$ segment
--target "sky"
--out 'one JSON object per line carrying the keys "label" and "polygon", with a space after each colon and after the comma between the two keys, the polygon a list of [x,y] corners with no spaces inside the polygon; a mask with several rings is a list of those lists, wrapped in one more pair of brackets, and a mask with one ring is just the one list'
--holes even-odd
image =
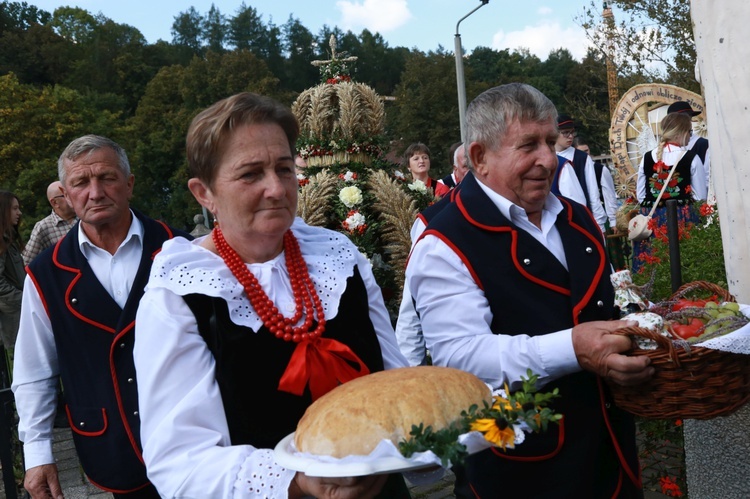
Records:
{"label": "sky", "polygon": [[[450,52],[454,52],[457,23],[466,15],[471,14],[460,22],[459,31],[464,51],[469,52],[478,46],[490,47],[496,50],[526,48],[543,60],[554,49],[567,48],[576,59],[581,60],[585,55],[588,42],[583,29],[575,21],[590,4],[592,0],[490,0],[485,5],[479,0],[245,0],[246,5],[254,7],[264,23],[272,22],[282,26],[292,15],[315,34],[325,25],[351,31],[358,34],[364,29],[380,33],[390,47],[402,46],[426,51],[435,50],[440,46]],[[29,4],[52,13],[59,6],[81,7],[96,15],[100,13],[118,23],[135,26],[151,44],[159,40],[171,41],[171,27],[175,17],[192,6],[202,15],[206,14],[213,4],[227,17],[233,16],[243,0],[191,0],[178,2],[173,0],[26,0]]]}

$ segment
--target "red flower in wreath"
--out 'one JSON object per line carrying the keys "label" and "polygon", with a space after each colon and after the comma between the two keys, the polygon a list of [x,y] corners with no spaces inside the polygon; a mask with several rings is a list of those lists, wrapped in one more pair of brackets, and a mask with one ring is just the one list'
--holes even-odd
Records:
{"label": "red flower in wreath", "polygon": [[672,497],[679,497],[684,496],[678,484],[673,481],[670,477],[660,477],[660,481],[661,489],[663,494]]}
{"label": "red flower in wreath", "polygon": [[715,213],[715,208],[707,203],[703,203],[700,207],[700,215],[704,217],[707,217]]}

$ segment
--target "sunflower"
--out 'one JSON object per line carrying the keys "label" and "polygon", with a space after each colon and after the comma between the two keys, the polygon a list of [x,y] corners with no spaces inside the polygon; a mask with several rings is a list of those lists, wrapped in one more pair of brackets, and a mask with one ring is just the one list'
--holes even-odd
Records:
{"label": "sunflower", "polygon": [[487,418],[485,419],[478,419],[472,422],[470,426],[471,431],[480,431],[486,440],[498,447],[505,449],[509,447],[514,449],[515,443],[515,431],[512,425],[510,425],[506,419],[502,417],[494,419]]}

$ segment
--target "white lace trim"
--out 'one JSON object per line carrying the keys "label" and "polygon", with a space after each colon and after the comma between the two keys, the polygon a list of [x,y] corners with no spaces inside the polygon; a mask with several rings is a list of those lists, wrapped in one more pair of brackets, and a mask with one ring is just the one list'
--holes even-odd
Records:
{"label": "white lace trim", "polygon": [[[263,323],[252,307],[242,287],[219,256],[200,246],[197,242],[178,237],[165,242],[161,251],[155,258],[147,288],[164,288],[179,295],[198,294],[222,298],[228,303],[230,318],[235,324],[252,328],[257,333]],[[336,317],[340,300],[346,288],[346,280],[353,275],[359,251],[345,236],[334,231],[307,225],[298,217],[292,227],[309,270],[310,276],[323,305],[326,321]],[[294,303],[283,252],[271,261],[247,265],[264,290],[286,317],[293,315]]]}
{"label": "white lace trim", "polygon": [[271,499],[284,498],[288,496],[288,488],[296,472],[282,467],[275,462],[273,450],[267,449],[259,449],[251,454],[242,465],[238,474],[234,497],[245,497],[263,499]]}

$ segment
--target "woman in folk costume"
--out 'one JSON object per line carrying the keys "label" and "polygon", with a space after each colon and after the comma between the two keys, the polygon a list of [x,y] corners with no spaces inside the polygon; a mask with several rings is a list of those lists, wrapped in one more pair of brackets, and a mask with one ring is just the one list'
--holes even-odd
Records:
{"label": "woman in folk costume", "polygon": [[[687,148],[692,131],[692,124],[690,116],[679,113],[672,113],[664,117],[660,124],[661,134],[658,146],[644,155],[639,166],[637,180],[637,198],[641,206],[641,213],[647,215],[656,204],[650,227],[664,227],[666,223],[666,201],[672,199],[678,202],[678,219],[680,224],[693,223],[698,221],[697,213],[690,207],[694,201],[706,199],[707,192],[706,177],[701,160],[695,152]],[[644,257],[650,252],[651,240],[657,234],[653,234],[650,238],[634,242],[632,271],[637,272],[644,263]],[[668,179],[667,186],[657,204],[657,199]],[[677,163],[671,176],[669,170]]]}
{"label": "woman in folk costume", "polygon": [[216,103],[194,118],[187,135],[187,154],[191,178],[187,184],[198,201],[217,217],[218,225],[210,234],[191,242],[179,237],[165,245],[153,264],[152,274],[138,311],[135,352],[141,405],[143,454],[150,478],[163,497],[358,497],[409,497],[401,475],[383,475],[355,478],[313,478],[277,465],[273,448],[294,429],[309,404],[341,383],[372,372],[407,365],[397,346],[391,323],[368,261],[346,237],[330,230],[306,225],[296,214],[298,186],[294,162],[298,125],[291,111],[271,99],[245,92]]}

